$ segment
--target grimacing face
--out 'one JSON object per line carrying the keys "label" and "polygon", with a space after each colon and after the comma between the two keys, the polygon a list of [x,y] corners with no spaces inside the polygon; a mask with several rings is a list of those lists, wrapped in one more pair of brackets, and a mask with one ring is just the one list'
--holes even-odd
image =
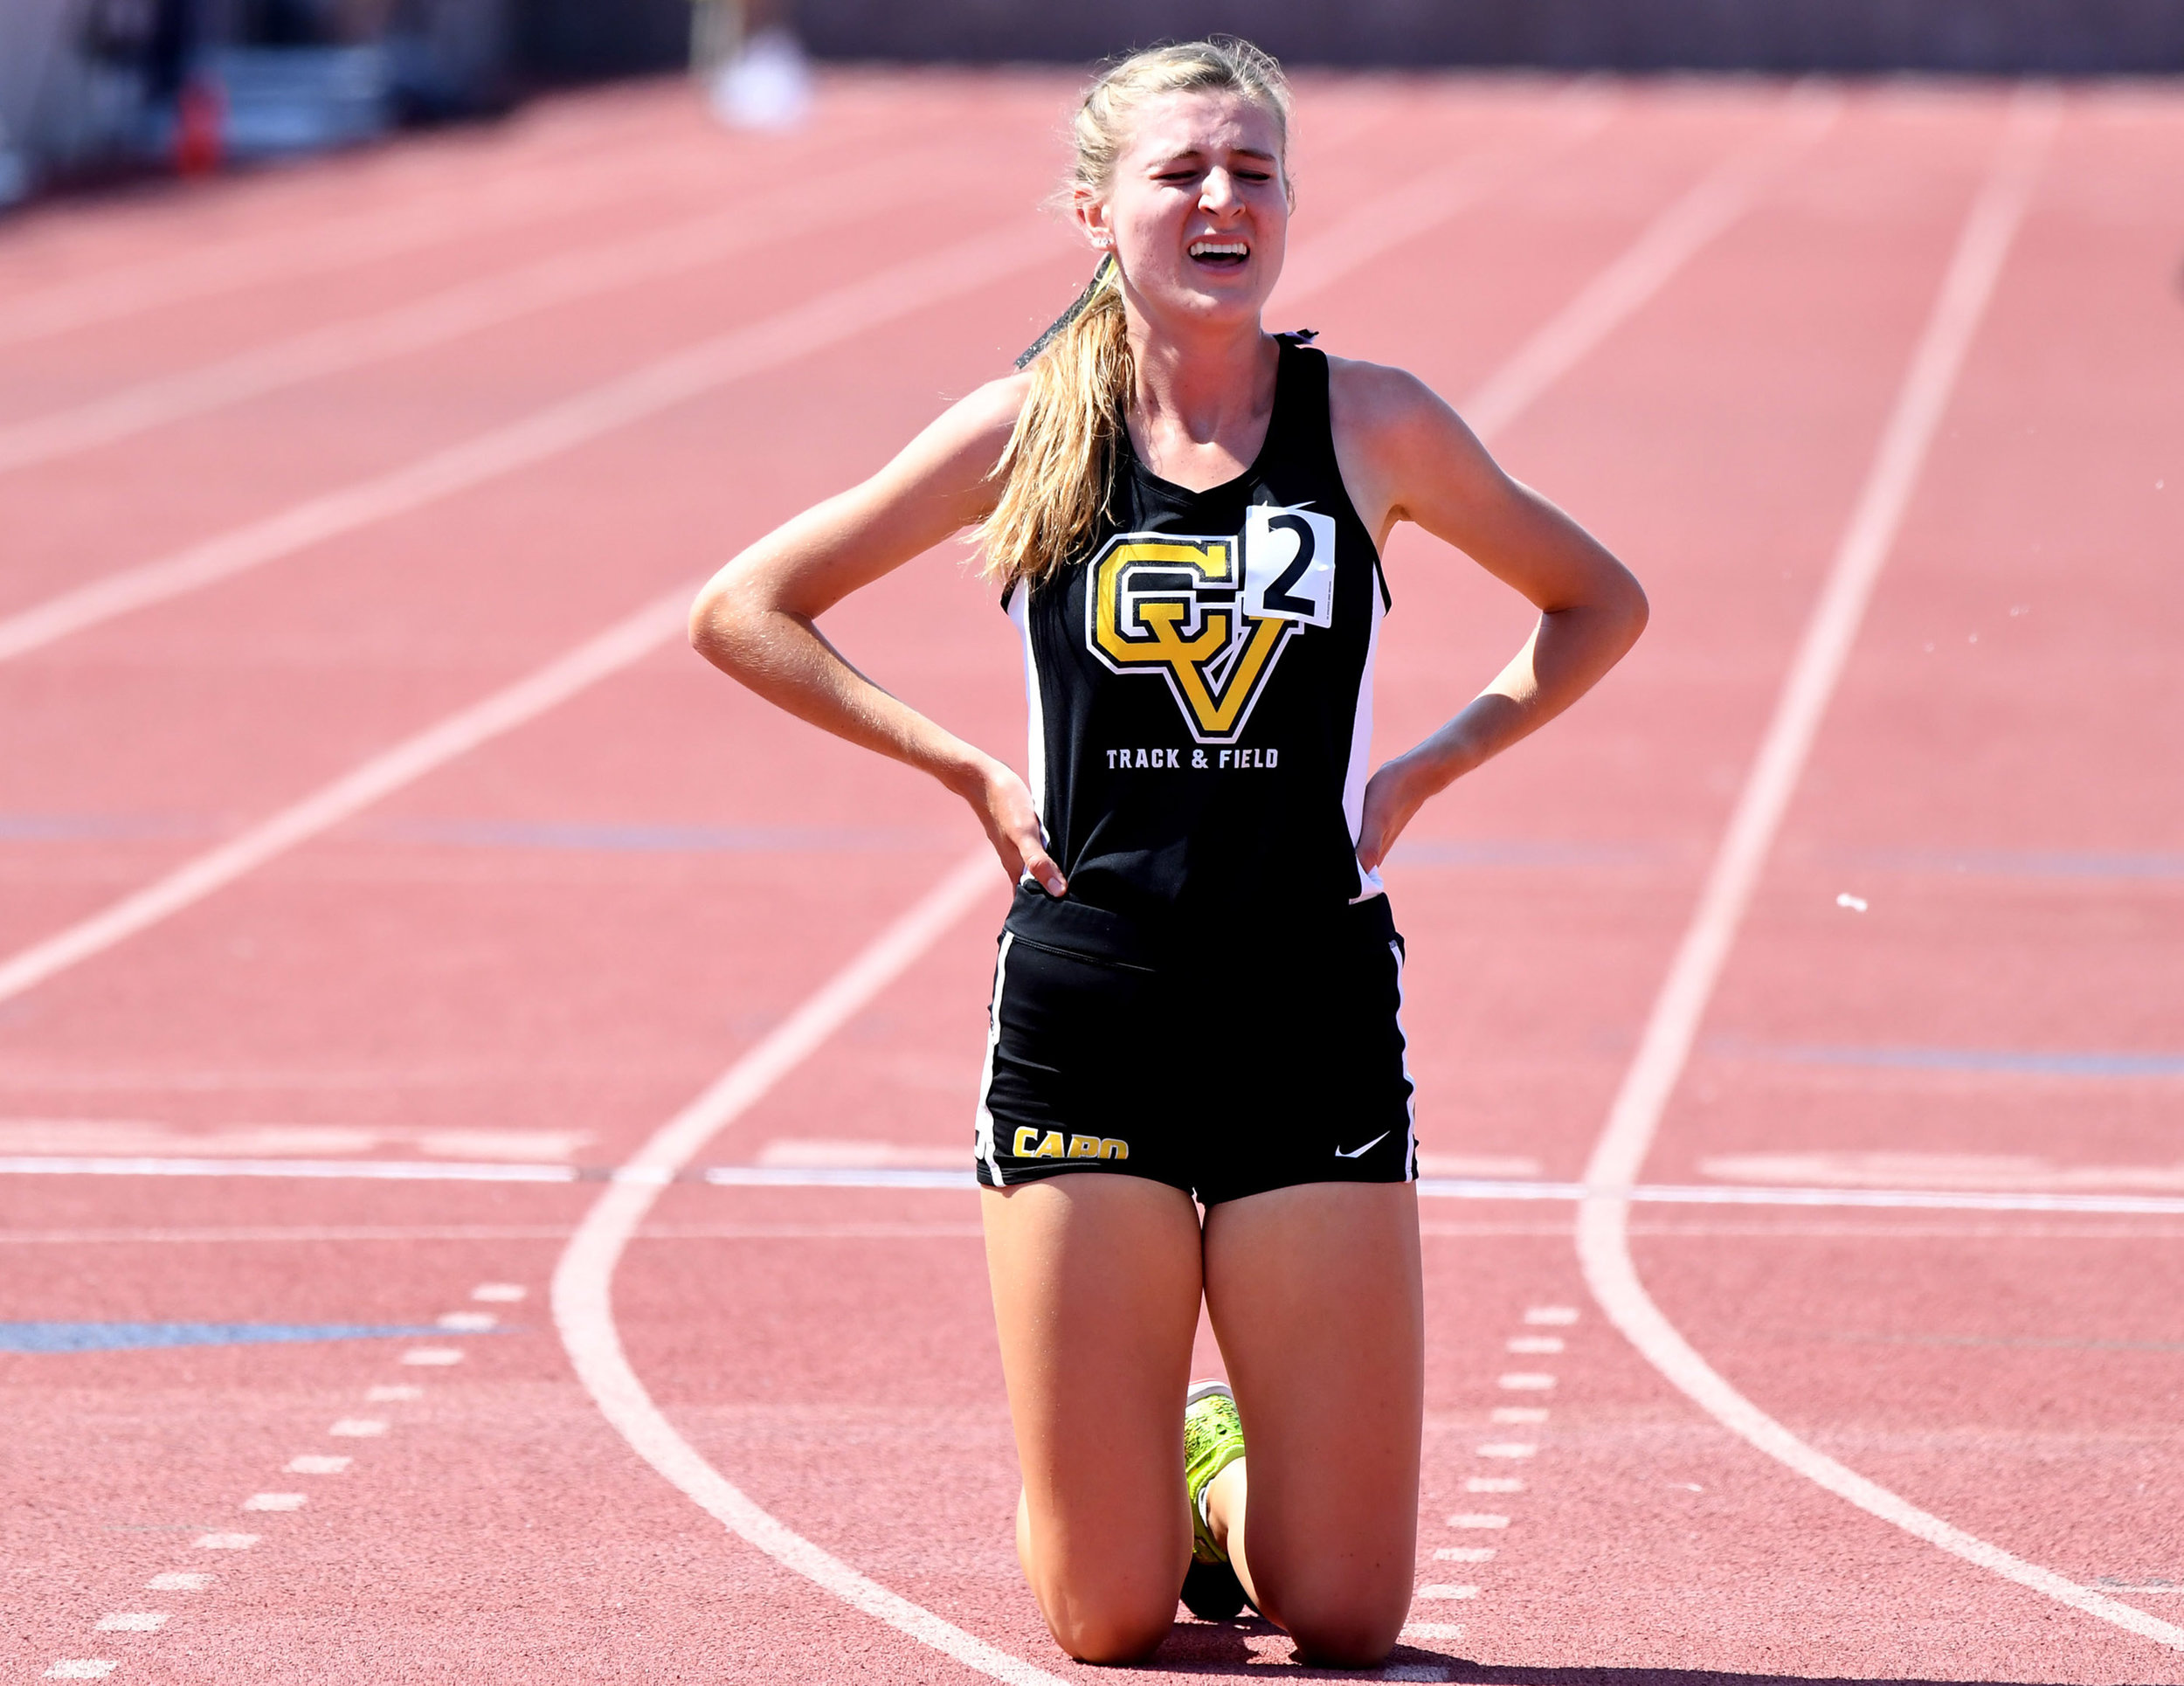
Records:
{"label": "grimacing face", "polygon": [[1137,108],[1129,140],[1104,190],[1097,197],[1080,188],[1073,210],[1095,245],[1111,245],[1118,256],[1128,296],[1150,322],[1208,325],[1254,321],[1280,273],[1285,251],[1289,207],[1280,129],[1268,110],[1241,94],[1213,90],[1157,95]]}

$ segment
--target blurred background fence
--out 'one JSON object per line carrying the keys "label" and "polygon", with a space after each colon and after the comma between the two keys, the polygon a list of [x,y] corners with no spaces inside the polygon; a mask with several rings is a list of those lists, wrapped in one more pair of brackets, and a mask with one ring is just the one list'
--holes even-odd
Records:
{"label": "blurred background fence", "polygon": [[540,85],[665,71],[731,52],[742,34],[785,23],[818,59],[909,62],[1085,62],[1136,45],[1223,30],[1248,35],[1291,63],[1361,67],[1524,66],[1653,71],[2146,74],[2184,73],[2184,0],[792,0],[792,17],[782,0],[0,0],[0,205],[46,182],[149,167],[210,168],[215,162],[348,145],[397,123],[492,114]]}

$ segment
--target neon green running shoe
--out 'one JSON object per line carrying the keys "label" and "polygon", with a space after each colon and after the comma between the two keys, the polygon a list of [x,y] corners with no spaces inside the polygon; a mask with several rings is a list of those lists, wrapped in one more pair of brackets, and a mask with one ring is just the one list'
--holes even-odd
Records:
{"label": "neon green running shoe", "polygon": [[1186,1488],[1193,1530],[1193,1551],[1181,1594],[1185,1604],[1202,1619],[1221,1620],[1235,1615],[1247,1600],[1226,1552],[1213,1541],[1205,1514],[1205,1490],[1215,1476],[1246,1453],[1242,1428],[1231,1390],[1223,1382],[1206,1380],[1192,1384],[1187,1394],[1184,1422]]}

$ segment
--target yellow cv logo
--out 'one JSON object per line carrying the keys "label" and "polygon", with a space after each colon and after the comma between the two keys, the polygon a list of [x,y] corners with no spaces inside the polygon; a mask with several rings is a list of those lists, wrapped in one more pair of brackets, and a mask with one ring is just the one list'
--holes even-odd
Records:
{"label": "yellow cv logo", "polygon": [[[1254,508],[1245,534],[1212,537],[1137,534],[1117,535],[1095,563],[1088,596],[1088,646],[1112,672],[1165,678],[1198,743],[1234,743],[1275,667],[1284,639],[1304,625],[1327,625],[1331,619],[1333,522],[1314,513]],[[1254,571],[1268,577],[1247,578],[1238,556],[1247,545],[1257,554]]]}

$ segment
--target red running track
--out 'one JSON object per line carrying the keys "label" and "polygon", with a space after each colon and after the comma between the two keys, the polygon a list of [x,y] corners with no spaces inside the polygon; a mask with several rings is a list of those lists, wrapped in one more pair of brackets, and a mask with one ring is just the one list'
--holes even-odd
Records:
{"label": "red running track", "polygon": [[[1741,1686],[1790,1679],[2184,1682],[2184,100],[2158,87],[2068,89],[1641,1178],[1697,1193],[1629,1220],[1636,1279],[1693,1351],[1753,1406],[1824,1455],[2098,1602],[2082,1610],[1925,1542],[1756,1451],[1662,1374],[1588,1296],[1567,1185],[1599,1143],[2022,100],[2004,88],[1326,79],[1305,91],[1295,305],[1333,349],[1402,362],[1461,401],[1531,371],[1495,444],[1635,566],[1656,605],[1640,651],[1578,712],[1421,816],[1392,865],[1428,1169],[1431,1353],[1420,1599],[1389,1677]],[[667,629],[569,693],[0,1000],[0,1313],[15,1346],[65,1344],[119,1323],[432,1331],[1,1355],[11,1676],[151,1681],[1068,1678],[1013,1570],[1013,1468],[971,1196],[921,1167],[960,1167],[1004,886],[974,882],[828,1026],[806,1010],[975,842],[944,796],[769,713],[702,668]],[[768,523],[868,467],[951,395],[1005,364],[1081,266],[1030,208],[1055,168],[1065,82],[1017,76],[841,77],[807,134],[758,142],[708,128],[678,88],[589,95],[521,123],[12,225],[0,246],[0,423],[14,428],[450,290],[502,286],[522,265],[633,247],[664,229],[914,148],[943,180],[844,225],[784,228],[758,249],[625,280],[0,473],[1,617],[462,447],[960,240],[998,238],[992,274],[0,662],[0,968],[680,589]],[[1021,735],[1012,641],[954,553],[844,607],[832,632],[874,672],[953,725],[1006,751]],[[1453,556],[1398,539],[1381,744],[1400,748],[1461,702],[1522,634],[1520,607]],[[693,1164],[744,1169],[738,1183],[566,1180],[626,1162],[723,1072],[784,1052]],[[1149,1673],[1297,1672],[1278,1634],[1185,1622]],[[771,1557],[646,1466],[622,1434],[645,1399],[612,1393],[598,1310],[666,1431],[649,1444]],[[598,1226],[644,1209],[608,1292]]]}

